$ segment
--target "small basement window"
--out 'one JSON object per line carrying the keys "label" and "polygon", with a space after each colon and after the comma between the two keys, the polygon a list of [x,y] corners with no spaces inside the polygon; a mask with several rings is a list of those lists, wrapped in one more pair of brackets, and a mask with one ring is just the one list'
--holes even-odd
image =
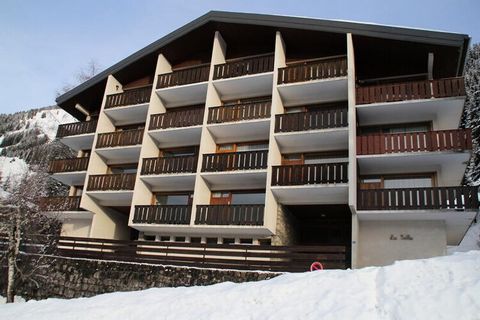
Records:
{"label": "small basement window", "polygon": [[165,241],[170,241],[171,237],[169,236],[161,236],[160,239],[160,241],[167,242]]}
{"label": "small basement window", "polygon": [[144,240],[147,241],[154,241],[156,240],[156,236],[152,235],[144,235]]}
{"label": "small basement window", "polygon": [[184,236],[182,237],[175,237],[175,242],[185,242],[186,238]]}
{"label": "small basement window", "polygon": [[223,244],[233,244],[235,243],[235,239],[233,238],[223,238]]}
{"label": "small basement window", "polygon": [[207,238],[206,241],[207,244],[216,244],[218,243],[218,239],[216,238]]}
{"label": "small basement window", "polygon": [[190,239],[190,243],[201,243],[201,237],[191,237]]}
{"label": "small basement window", "polygon": [[253,244],[253,239],[240,239],[240,244]]}

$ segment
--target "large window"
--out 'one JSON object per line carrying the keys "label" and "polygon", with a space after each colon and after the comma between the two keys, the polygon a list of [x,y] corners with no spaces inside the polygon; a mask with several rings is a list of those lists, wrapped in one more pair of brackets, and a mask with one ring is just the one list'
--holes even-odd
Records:
{"label": "large window", "polygon": [[388,177],[384,179],[384,188],[386,189],[405,188],[415,188],[428,187],[432,187],[432,178],[430,177],[406,177],[388,178]]}
{"label": "large window", "polygon": [[138,168],[138,164],[134,163],[136,164],[127,164],[117,165],[113,165],[109,167],[110,173],[115,174],[123,174],[136,173]]}
{"label": "large window", "polygon": [[155,204],[160,205],[191,205],[193,196],[193,194],[167,194],[157,193],[159,194],[155,194]]}

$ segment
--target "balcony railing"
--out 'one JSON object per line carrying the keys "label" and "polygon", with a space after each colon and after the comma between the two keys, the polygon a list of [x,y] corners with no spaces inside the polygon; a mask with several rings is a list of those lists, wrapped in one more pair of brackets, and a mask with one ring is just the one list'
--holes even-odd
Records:
{"label": "balcony railing", "polygon": [[107,95],[106,100],[105,107],[106,109],[115,107],[132,105],[148,103],[150,99],[152,89],[151,85],[147,87],[145,87],[127,90],[121,93],[109,95]]}
{"label": "balcony railing", "polygon": [[267,100],[262,100],[246,103],[224,106],[214,107],[208,108],[208,124],[216,123],[220,123],[237,121],[258,119],[269,118],[271,110],[271,100],[269,99]]}
{"label": "balcony railing", "polygon": [[42,211],[83,211],[80,207],[81,196],[60,196],[56,197],[51,197],[41,198],[39,206]]}
{"label": "balcony railing", "polygon": [[79,122],[71,123],[59,125],[58,127],[57,134],[57,138],[62,138],[68,136],[79,135],[91,133],[94,133],[96,129],[97,125],[97,120],[91,120],[93,121]]}
{"label": "balcony railing", "polygon": [[323,58],[305,61],[293,64],[284,68],[278,68],[278,84],[283,84],[308,81],[315,80],[333,78],[347,76],[347,61],[345,56],[339,56],[335,57]]}
{"label": "balcony railing", "polygon": [[344,162],[342,163],[307,164],[303,165],[293,165],[273,166],[272,179],[272,186],[280,186],[303,185],[319,184],[348,183],[348,163]]}
{"label": "balcony railing", "polygon": [[172,128],[187,127],[191,126],[202,125],[203,121],[204,113],[204,106],[203,106],[186,110],[170,111],[165,112],[167,113],[155,114],[151,115],[149,130],[163,129]]}
{"label": "balcony railing", "polygon": [[50,173],[74,172],[81,171],[86,171],[88,166],[89,157],[80,157],[82,158],[60,159],[50,161],[48,171]]}
{"label": "balcony railing", "polygon": [[163,157],[149,158],[143,159],[141,174],[144,175],[160,174],[183,173],[195,173],[197,168],[198,158],[197,154],[192,156],[185,156]]}
{"label": "balcony railing", "polygon": [[136,174],[134,173],[128,174],[111,174],[93,175],[89,176],[87,187],[87,191],[104,191],[127,190],[133,190],[135,182]]}
{"label": "balcony railing", "polygon": [[229,153],[207,154],[203,155],[202,168],[202,172],[215,172],[222,171],[245,170],[263,169],[267,168],[267,164],[268,150],[261,150],[259,151],[255,151],[233,152]]}
{"label": "balcony railing", "polygon": [[116,147],[123,146],[128,146],[137,145],[142,143],[143,137],[144,129],[136,129],[132,130],[128,130],[105,133],[98,134],[97,145],[96,143],[96,148]]}
{"label": "balcony railing", "polygon": [[210,68],[210,64],[203,64],[194,67],[190,67],[177,70],[170,73],[158,75],[157,88],[158,89],[189,84],[201,82],[208,81]]}
{"label": "balcony railing", "polygon": [[472,150],[472,144],[471,129],[458,129],[456,130],[445,130],[439,131],[417,132],[386,134],[372,134],[357,136],[357,155],[363,155],[411,152],[422,152],[445,151],[451,150],[455,151]]}
{"label": "balcony railing", "polygon": [[196,213],[195,224],[204,225],[234,225],[257,226],[263,225],[264,221],[264,205],[249,204],[251,205],[197,205],[197,211]]}
{"label": "balcony railing", "polygon": [[315,111],[276,115],[275,128],[275,132],[291,132],[312,130],[319,129],[324,129],[344,127],[348,126],[347,111],[347,107],[342,108],[328,108]]}
{"label": "balcony railing", "polygon": [[229,78],[268,72],[272,72],[274,67],[274,54],[270,53],[268,54],[264,54],[231,60],[226,63],[217,65],[214,66],[214,71],[213,80]]}
{"label": "balcony railing", "polygon": [[190,224],[191,212],[192,207],[188,205],[139,205],[135,206],[135,210],[133,219],[133,223],[156,224],[168,224],[181,225]]}
{"label": "balcony railing", "polygon": [[461,96],[465,96],[465,86],[463,77],[458,77],[456,78],[449,78],[434,80],[412,81],[400,83],[394,83],[379,85],[360,87],[356,87],[356,105],[366,104],[412,100],[439,98]]}
{"label": "balcony railing", "polygon": [[359,190],[357,198],[358,204],[358,210],[410,210],[433,209],[455,209],[459,210],[468,209],[478,210],[479,206],[478,195],[478,187],[466,186],[460,186],[458,187],[443,187],[421,188],[383,189],[363,190]]}

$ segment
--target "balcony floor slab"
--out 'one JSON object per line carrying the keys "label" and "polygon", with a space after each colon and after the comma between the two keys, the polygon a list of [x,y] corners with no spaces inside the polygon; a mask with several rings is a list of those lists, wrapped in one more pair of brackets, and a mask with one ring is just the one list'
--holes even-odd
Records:
{"label": "balcony floor slab", "polygon": [[167,108],[171,108],[183,106],[190,105],[205,103],[206,99],[206,95],[208,84],[208,82],[199,82],[201,83],[196,83],[184,85],[165,88],[157,89],[156,92],[163,102]]}
{"label": "balcony floor slab", "polygon": [[223,79],[214,80],[213,83],[222,100],[231,100],[241,98],[248,98],[253,97],[268,96],[272,94],[273,72],[266,72],[268,73],[263,73]]}
{"label": "balcony floor slab", "polygon": [[212,236],[223,237],[227,236],[234,237],[259,237],[257,238],[267,237],[273,235],[273,231],[264,226],[251,226],[217,225],[184,225],[146,224],[130,223],[129,226],[140,231],[163,235],[184,236]]}
{"label": "balcony floor slab", "polygon": [[294,132],[276,133],[274,136],[279,146],[282,153],[310,152],[321,151],[345,150],[348,149],[348,128],[334,128],[330,129],[324,129]]}
{"label": "balcony floor slab", "polygon": [[206,181],[212,191],[223,190],[230,190],[253,189],[262,189],[266,187],[266,183],[267,169],[261,169],[259,170],[244,170],[220,172],[202,172],[201,174],[202,178]]}
{"label": "balcony floor slab", "polygon": [[75,151],[83,150],[87,150],[92,148],[94,137],[94,133],[89,133],[85,134],[68,136],[60,138],[60,142],[69,147]]}
{"label": "balcony floor slab", "polygon": [[431,209],[433,210],[365,210],[357,211],[357,213],[359,220],[372,221],[413,221],[426,221],[437,220],[444,221],[445,223],[447,235],[447,245],[458,245],[461,241],[476,215],[477,215],[477,211],[442,210]]}
{"label": "balcony floor slab", "polygon": [[271,189],[278,202],[285,205],[331,204],[348,204],[348,183],[340,183],[338,184],[324,184],[291,186],[272,186]]}
{"label": "balcony floor slab", "polygon": [[59,181],[69,186],[79,186],[84,185],[85,180],[86,176],[86,171],[78,171],[76,172],[67,172],[55,173],[51,174],[51,177],[58,181]]}
{"label": "balcony floor slab", "polygon": [[136,145],[132,146],[125,146],[104,148],[96,149],[97,154],[98,154],[104,159],[107,164],[135,163],[139,161],[138,160],[140,155],[141,145]]}
{"label": "balcony floor slab", "polygon": [[104,110],[105,114],[110,118],[115,125],[125,125],[145,122],[147,115],[149,103],[144,103],[142,104],[131,105],[109,108]]}
{"label": "balcony floor slab", "polygon": [[334,78],[315,80],[304,82],[291,83],[287,84],[282,84],[277,87],[285,107],[309,104],[323,102],[343,101],[348,99],[348,95],[347,88],[348,88],[347,77],[337,77],[339,78]]}
{"label": "balcony floor slab", "polygon": [[465,97],[440,98],[435,98],[429,99],[379,103],[356,105],[358,123],[362,126],[386,124],[410,123],[414,120],[415,122],[428,121],[436,121],[442,129],[454,129],[458,128],[459,122],[463,109]]}
{"label": "balcony floor slab", "polygon": [[159,148],[179,147],[184,146],[191,146],[200,144],[202,126],[193,126],[189,127],[173,128],[164,129],[150,130],[148,133],[156,142]]}
{"label": "balcony floor slab", "polygon": [[114,206],[118,207],[123,206],[130,206],[132,201],[133,191],[131,190],[121,190],[119,191],[113,190],[111,191],[86,191],[85,194],[97,200],[100,205],[107,206]]}
{"label": "balcony floor slab", "polygon": [[214,137],[216,143],[221,143],[242,142],[260,140],[268,140],[270,127],[270,117],[265,119],[247,120],[242,121],[213,124],[209,124],[207,127],[210,132]]}
{"label": "balcony floor slab", "polygon": [[195,183],[196,173],[173,173],[171,174],[149,175],[141,175],[140,179],[149,185],[152,191],[159,191],[163,192],[176,191],[193,191]]}

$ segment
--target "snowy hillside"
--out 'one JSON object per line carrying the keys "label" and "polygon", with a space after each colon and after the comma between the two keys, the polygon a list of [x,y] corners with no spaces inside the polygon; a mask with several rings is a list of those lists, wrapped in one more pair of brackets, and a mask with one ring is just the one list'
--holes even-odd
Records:
{"label": "snowy hillside", "polygon": [[58,107],[46,107],[48,108],[33,109],[28,111],[11,114],[0,114],[0,198],[7,196],[6,190],[15,186],[20,180],[24,174],[31,170],[32,164],[45,166],[49,159],[62,152],[66,154],[70,152],[66,147],[57,143],[52,143],[55,138],[57,129],[60,124],[75,122],[77,120]]}
{"label": "snowy hillside", "polygon": [[88,298],[67,300],[53,299],[1,305],[0,312],[2,319],[34,319],[38,320],[73,319],[210,319],[368,319],[479,319],[480,311],[480,250],[449,256],[422,260],[402,261],[386,267],[373,267],[356,270],[336,270],[284,275],[265,281],[238,284],[226,283],[203,287],[158,288],[135,292],[119,292]]}

